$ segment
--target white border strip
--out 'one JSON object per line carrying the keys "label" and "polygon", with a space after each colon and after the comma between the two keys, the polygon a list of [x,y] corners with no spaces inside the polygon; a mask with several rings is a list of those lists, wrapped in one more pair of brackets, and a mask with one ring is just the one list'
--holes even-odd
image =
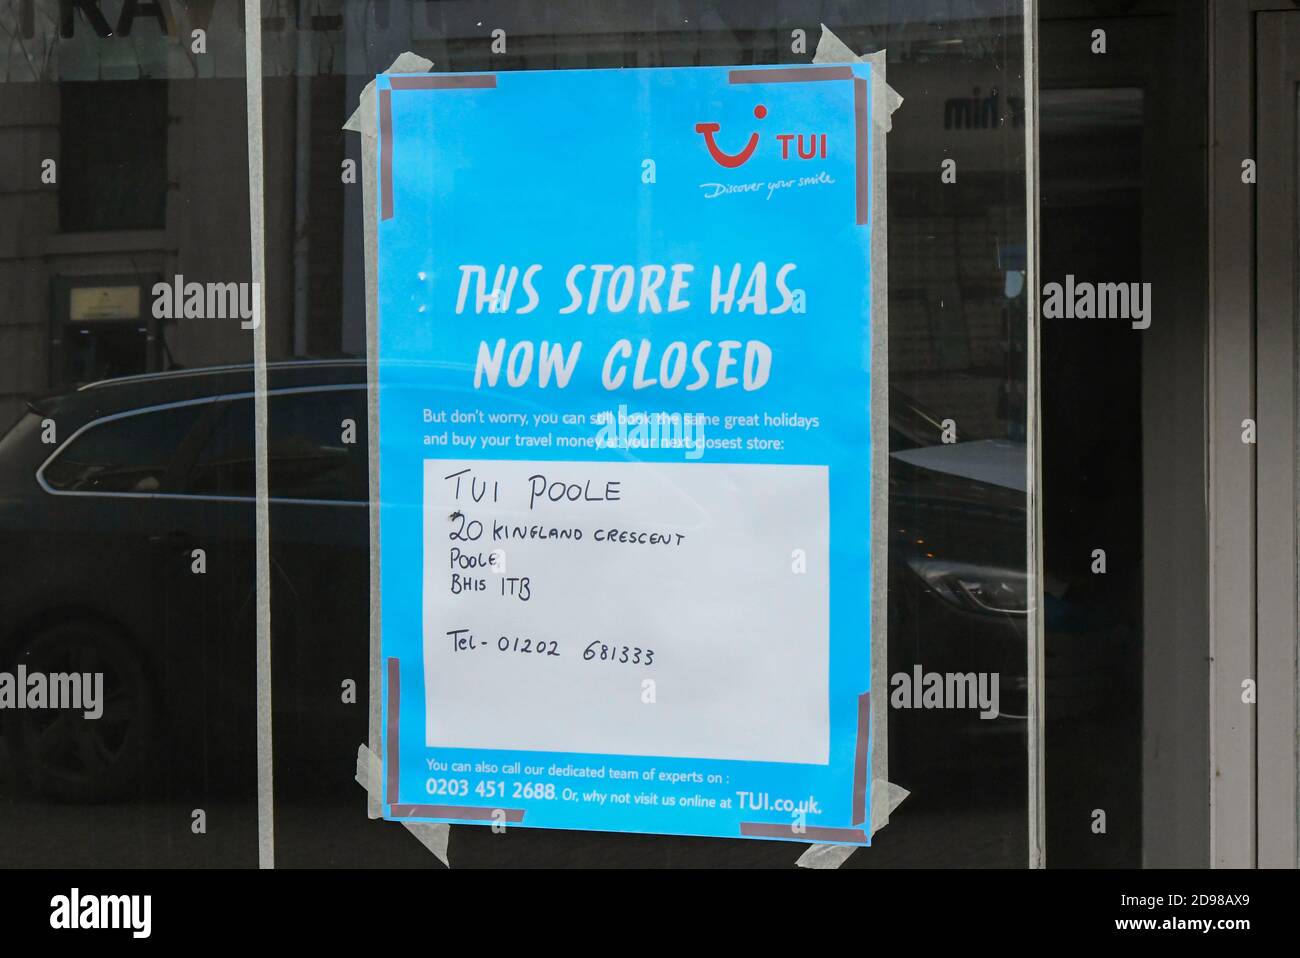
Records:
{"label": "white border strip", "polygon": [[1045,832],[1044,692],[1043,572],[1041,558],[1041,496],[1039,390],[1039,302],[1038,269],[1039,235],[1038,116],[1039,102],[1038,89],[1037,0],[1025,0],[1023,29],[1024,53],[1025,130],[1027,343],[1026,350],[1026,564],[1030,588],[1027,625],[1028,868],[1046,867]]}
{"label": "white border strip", "polygon": [[271,683],[270,578],[269,539],[269,494],[267,448],[267,376],[265,320],[265,252],[261,22],[261,0],[245,0],[245,65],[247,109],[251,267],[254,296],[253,344],[255,431],[256,631],[257,790],[258,860],[260,868],[275,868]]}

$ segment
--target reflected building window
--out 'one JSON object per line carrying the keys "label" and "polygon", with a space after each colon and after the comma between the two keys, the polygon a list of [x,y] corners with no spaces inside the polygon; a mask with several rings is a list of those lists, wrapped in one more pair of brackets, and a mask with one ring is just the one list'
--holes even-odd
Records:
{"label": "reflected building window", "polygon": [[65,82],[60,85],[60,158],[59,221],[61,232],[83,232],[164,229],[167,180],[167,85],[165,81],[143,80],[106,82]]}

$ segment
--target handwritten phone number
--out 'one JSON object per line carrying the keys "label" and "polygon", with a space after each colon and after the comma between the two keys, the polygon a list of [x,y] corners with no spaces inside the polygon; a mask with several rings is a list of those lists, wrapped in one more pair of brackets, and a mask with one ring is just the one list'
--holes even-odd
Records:
{"label": "handwritten phone number", "polygon": [[639,664],[652,665],[655,653],[653,649],[630,646],[619,646],[602,643],[597,640],[589,644],[584,651],[582,657],[584,661],[598,660],[603,661],[617,662],[621,664]]}
{"label": "handwritten phone number", "polygon": [[[470,629],[460,628],[446,631],[454,652],[471,651],[495,646],[498,651],[554,657],[561,656],[560,645],[557,640],[536,640],[526,637],[500,636],[494,643],[480,641]],[[588,644],[583,651],[581,658],[586,662],[596,661],[647,666],[654,664],[656,650],[641,647],[611,644],[595,640]]]}

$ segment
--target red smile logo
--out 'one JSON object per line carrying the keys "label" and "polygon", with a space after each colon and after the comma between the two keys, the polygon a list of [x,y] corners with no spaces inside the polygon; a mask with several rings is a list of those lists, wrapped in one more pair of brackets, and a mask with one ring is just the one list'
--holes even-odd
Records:
{"label": "red smile logo", "polygon": [[[703,135],[706,147],[714,160],[721,166],[734,169],[746,163],[757,147],[759,140],[759,133],[753,132],[743,148],[736,154],[727,153],[719,147],[713,135],[720,130],[720,124],[713,122],[696,123],[695,131]],[[754,116],[758,119],[763,119],[767,113],[766,107],[761,104],[754,107]]]}

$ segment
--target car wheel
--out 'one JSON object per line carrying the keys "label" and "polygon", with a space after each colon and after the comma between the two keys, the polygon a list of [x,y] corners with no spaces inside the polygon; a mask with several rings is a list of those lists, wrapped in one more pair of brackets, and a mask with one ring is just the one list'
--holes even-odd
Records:
{"label": "car wheel", "polygon": [[138,789],[152,765],[154,736],[153,698],[147,676],[136,653],[114,633],[89,623],[65,623],[42,631],[18,643],[15,662],[26,667],[26,674],[99,673],[103,675],[99,718],[86,718],[82,709],[25,709],[11,713],[17,756],[26,783],[43,797],[72,802],[112,801]]}

